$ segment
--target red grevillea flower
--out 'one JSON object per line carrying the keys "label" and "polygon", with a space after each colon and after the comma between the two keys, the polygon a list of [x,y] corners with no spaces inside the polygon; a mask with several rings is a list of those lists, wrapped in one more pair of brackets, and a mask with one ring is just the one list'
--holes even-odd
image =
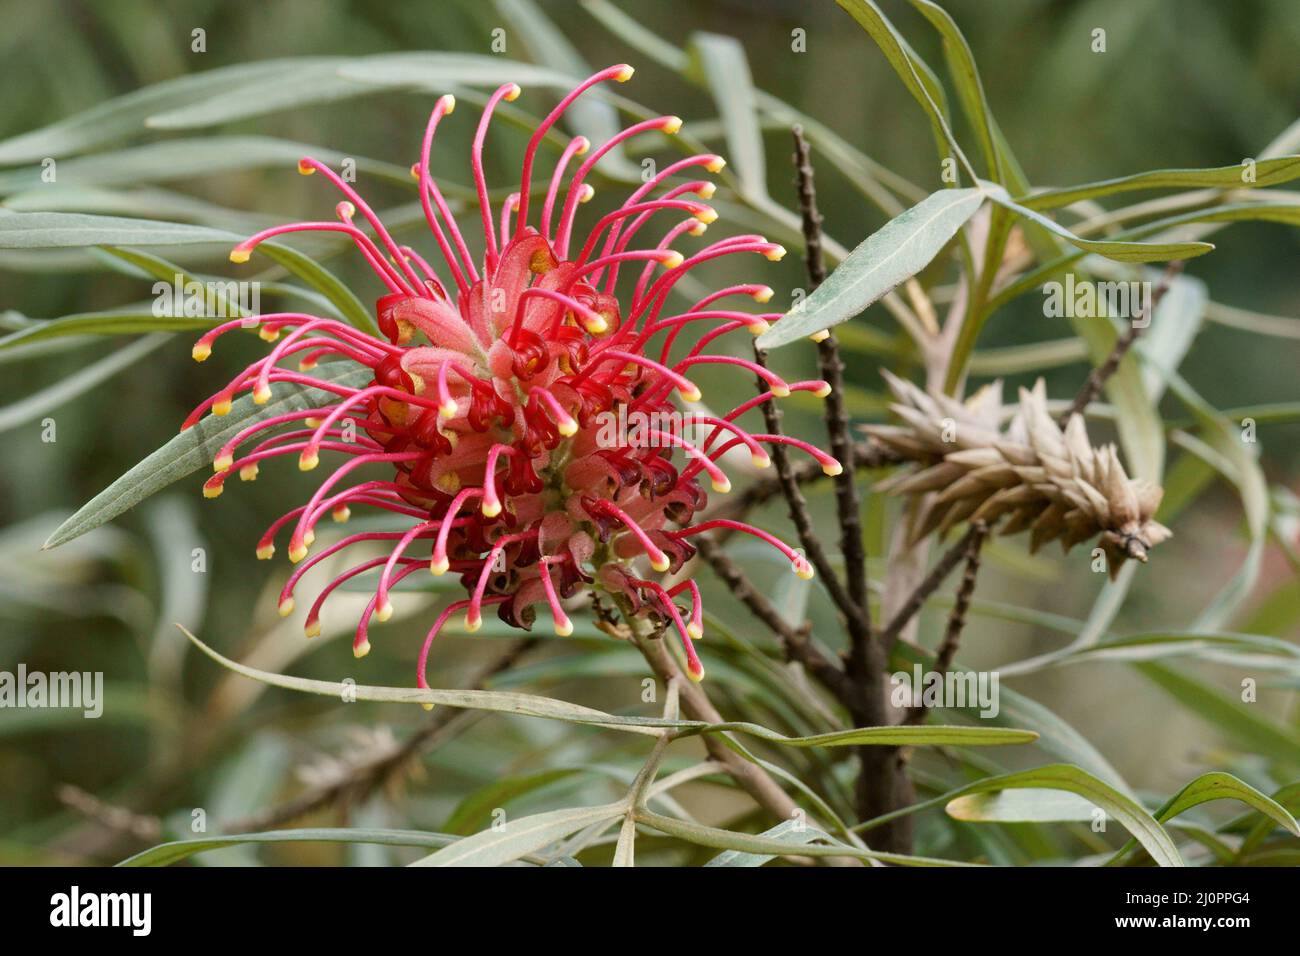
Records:
{"label": "red grevillea flower", "polygon": [[[703,633],[700,591],[691,579],[668,589],[637,570],[676,571],[693,555],[692,536],[721,525],[757,536],[783,552],[805,578],[813,572],[801,554],[758,528],[723,519],[691,523],[708,500],[698,481],[705,474],[719,493],[730,487],[717,461],[728,449],[744,444],[760,467],[769,461],[762,444],[781,440],[805,450],[835,474],[836,460],[794,438],[747,433],[734,420],[763,402],[799,389],[826,395],[824,381],[790,383],[749,361],[705,351],[718,337],[740,329],[758,334],[772,317],[731,310],[723,300],[744,296],[766,303],[773,291],[762,285],[737,285],[714,291],[681,314],[664,315],[668,293],[693,267],[721,256],[754,253],[778,260],[785,250],[755,234],[732,237],[685,256],[670,247],[682,235],[698,236],[717,215],[705,204],[714,184],[681,177],[697,167],[716,173],[725,163],[716,155],[694,155],[666,166],[581,237],[575,233],[575,210],[593,194],[585,179],[602,154],[633,135],[652,130],[674,133],[681,121],[669,115],[635,124],[593,151],[581,136],[567,143],[540,201],[529,192],[538,146],[570,104],[595,83],[628,80],[633,68],[621,64],[594,74],[569,93],[532,134],[524,156],[520,186],[494,214],[485,183],[481,151],[496,104],[517,98],[521,88],[507,83],[489,97],[472,144],[471,169],[479,197],[484,253],[477,262],[428,168],[434,132],[456,103],[450,95],[437,100],[426,128],[420,160],[413,168],[428,225],[446,268],[442,276],[415,250],[397,244],[365,201],[329,168],[310,158],[299,162],[301,174],[321,173],[343,196],[335,221],[297,223],[268,229],[235,246],[230,260],[243,263],[258,242],[293,231],[329,231],[347,233],[388,291],[376,304],[380,339],[334,319],[293,312],[259,315],[259,334],[276,346],[190,414],[186,428],[207,411],[223,416],[239,392],[265,403],[276,385],[313,386],[337,398],[330,404],[266,418],[240,431],[219,452],[203,492],[213,498],[233,472],[250,481],[262,460],[293,454],[306,472],[328,453],[338,464],[309,500],[274,522],[257,545],[258,558],[271,558],[277,535],[288,534],[288,558],[298,565],[281,591],[281,613],[293,611],[295,587],[306,570],[340,550],[381,542],[388,553],[361,561],[327,584],[311,605],[305,625],[309,637],[319,632],[322,604],[341,583],[376,568],[379,582],[355,632],[354,653],[367,653],[370,618],[388,619],[394,585],[418,571],[459,574],[467,596],[445,608],[428,633],[419,657],[418,685],[423,688],[429,646],[451,614],[464,610],[468,630],[478,629],[486,606],[511,625],[529,628],[544,601],[561,636],[573,630],[562,600],[591,585],[623,597],[635,614],[656,613],[679,632],[692,678],[704,674],[692,643]],[[708,364],[727,365],[759,375],[770,389],[722,417],[674,412],[673,393],[690,403],[701,397],[690,376]],[[409,519],[405,531],[354,533],[308,558],[316,525],[326,514],[343,521],[358,506]],[[373,371],[371,384],[353,389],[306,374],[326,356],[358,363]],[[636,444],[608,440],[609,422],[685,423],[695,439],[656,424]],[[210,329],[194,346],[194,359],[206,360],[217,337],[248,323],[239,319]],[[684,358],[670,358],[672,347],[688,323],[706,328]],[[652,219],[684,216],[656,242],[644,238]],[[291,355],[299,358],[297,372],[280,366]],[[621,271],[631,295],[616,296]],[[359,212],[374,237],[354,222]]]}

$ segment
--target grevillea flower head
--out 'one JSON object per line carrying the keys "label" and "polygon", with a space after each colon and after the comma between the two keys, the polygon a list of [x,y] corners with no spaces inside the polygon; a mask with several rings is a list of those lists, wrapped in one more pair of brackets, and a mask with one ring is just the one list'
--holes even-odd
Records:
{"label": "grevillea flower head", "polygon": [[[257,544],[258,558],[270,558],[281,535],[296,567],[281,592],[281,613],[293,612],[295,587],[308,569],[344,549],[383,547],[329,582],[311,604],[305,626],[309,636],[319,632],[323,604],[344,581],[377,569],[378,583],[356,629],[354,653],[368,652],[370,620],[390,617],[394,585],[417,572],[458,575],[466,592],[434,621],[419,656],[418,685],[424,687],[429,646],[451,615],[464,611],[467,629],[477,630],[488,607],[511,625],[530,628],[543,604],[561,636],[573,631],[563,601],[590,586],[610,592],[633,614],[653,614],[679,633],[691,677],[704,674],[692,643],[702,635],[701,595],[693,580],[666,587],[645,575],[679,571],[694,553],[691,537],[721,525],[755,535],[783,552],[801,576],[813,573],[801,554],[760,529],[723,519],[695,521],[707,501],[702,476],[720,493],[730,487],[719,461],[729,449],[745,445],[757,466],[767,465],[764,443],[786,441],[814,455],[831,474],[840,468],[833,458],[797,439],[748,433],[735,420],[765,401],[800,389],[826,395],[826,382],[787,382],[753,362],[707,350],[721,336],[743,330],[760,334],[774,316],[738,311],[726,300],[747,297],[763,304],[773,293],[765,285],[734,285],[711,292],[684,313],[665,314],[669,293],[694,267],[722,256],[756,254],[778,260],[785,250],[757,235],[732,236],[687,255],[671,248],[679,238],[699,236],[714,218],[711,181],[686,179],[693,170],[719,171],[721,157],[695,154],[666,166],[581,236],[575,226],[578,207],[593,195],[586,178],[602,155],[631,136],[650,131],[676,132],[681,120],[667,116],[636,123],[597,148],[578,136],[562,150],[543,197],[532,195],[534,165],[540,144],[571,103],[598,82],[628,80],[633,69],[618,64],[583,81],[540,123],[526,146],[519,189],[493,211],[481,162],[485,137],[495,107],[520,95],[517,84],[504,84],[489,97],[472,142],[471,169],[479,200],[483,253],[477,261],[428,168],[435,131],[456,105],[451,95],[439,98],[427,123],[419,162],[411,169],[443,272],[410,247],[398,245],[367,203],[327,166],[309,158],[299,162],[300,173],[321,175],[342,194],[336,221],[304,222],[266,229],[236,246],[229,258],[242,263],[262,240],[297,231],[346,233],[388,291],[377,301],[378,338],[337,320],[297,312],[259,315],[259,334],[276,346],[190,414],[186,428],[207,411],[222,416],[242,391],[264,404],[277,386],[313,386],[334,399],[316,407],[264,418],[237,433],[218,453],[204,493],[215,497],[233,472],[250,481],[262,460],[294,454],[305,472],[330,455],[334,469],[305,503],[275,521]],[[702,396],[692,377],[711,364],[760,375],[768,390],[723,416],[675,413],[674,398],[694,403]],[[309,556],[317,524],[328,515],[343,521],[358,506],[405,519],[405,530],[354,533]],[[370,383],[352,388],[308,373],[324,358],[354,362],[372,371]],[[604,422],[683,421],[691,438],[678,429],[650,429],[650,442],[608,441]],[[240,319],[208,330],[193,347],[196,360],[206,360],[217,337],[248,323]],[[684,356],[671,355],[686,326],[703,330]],[[677,219],[657,240],[644,238],[664,218]],[[296,372],[280,365],[292,356],[299,360]]]}

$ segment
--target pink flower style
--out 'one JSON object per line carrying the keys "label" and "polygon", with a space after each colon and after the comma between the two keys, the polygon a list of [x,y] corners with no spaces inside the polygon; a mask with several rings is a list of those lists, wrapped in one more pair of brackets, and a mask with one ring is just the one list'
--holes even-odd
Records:
{"label": "pink flower style", "polygon": [[[637,571],[677,572],[694,553],[691,537],[721,526],[760,537],[788,557],[796,573],[809,578],[813,570],[800,553],[759,528],[721,518],[691,524],[708,499],[698,480],[705,473],[718,493],[731,485],[717,462],[728,449],[744,444],[759,467],[769,464],[763,444],[781,441],[815,456],[831,475],[840,471],[835,459],[795,438],[748,433],[735,420],[764,402],[800,390],[828,394],[825,381],[787,382],[751,361],[704,351],[718,337],[742,329],[758,335],[774,317],[721,308],[727,298],[746,296],[764,304],[773,292],[763,285],[735,285],[712,292],[682,314],[663,316],[667,294],[693,267],[725,255],[756,253],[776,261],[785,250],[757,235],[740,235],[708,245],[688,257],[669,247],[682,235],[700,236],[717,213],[699,200],[713,195],[712,182],[674,179],[698,166],[716,173],[725,163],[717,155],[694,155],[668,165],[594,225],[580,245],[574,233],[576,208],[594,193],[584,178],[615,144],[646,131],[676,132],[682,121],[670,115],[636,123],[594,150],[581,135],[566,144],[539,209],[529,189],[539,143],[579,95],[601,81],[627,81],[633,68],[620,64],[594,74],[562,99],[531,136],[524,156],[519,191],[509,196],[495,219],[483,175],[482,147],[494,108],[519,96],[519,85],[503,84],[488,100],[473,140],[471,167],[479,198],[485,248],[480,269],[428,168],[437,126],[456,106],[450,94],[437,100],[425,130],[417,177],[423,211],[455,291],[414,248],[397,245],[366,201],[328,167],[308,157],[299,163],[300,174],[319,173],[343,194],[335,221],[294,223],[263,230],[232,249],[230,260],[244,263],[257,243],[289,232],[345,232],[389,291],[376,302],[380,339],[338,320],[295,312],[259,315],[259,335],[276,346],[191,413],[184,428],[208,411],[223,416],[239,392],[265,404],[277,383],[313,387],[337,397],[333,404],[267,417],[241,430],[220,449],[203,493],[214,498],[232,473],[251,481],[263,460],[296,453],[301,470],[314,469],[325,451],[342,461],[306,502],[273,522],[257,545],[257,558],[271,558],[277,535],[288,530],[288,558],[297,565],[281,592],[280,613],[292,613],[295,587],[308,569],[342,549],[382,542],[387,555],[363,560],[328,583],[314,600],[304,624],[308,637],[319,633],[321,608],[332,591],[356,575],[379,568],[378,585],[357,627],[353,647],[358,658],[368,652],[370,618],[388,619],[394,585],[421,570],[459,575],[467,596],[441,611],[419,654],[417,684],[424,689],[429,646],[452,614],[464,610],[467,630],[478,630],[486,606],[514,627],[531,628],[540,601],[548,606],[557,635],[573,631],[562,600],[591,585],[621,597],[634,614],[654,613],[678,631],[692,678],[704,676],[693,643],[703,633],[700,590],[692,579],[667,588]],[[603,415],[673,413],[672,392],[688,403],[701,397],[689,374],[706,365],[728,365],[759,375],[769,389],[721,417],[689,413],[679,420],[711,430],[701,443],[661,430],[649,449],[598,440]],[[356,533],[308,557],[316,524],[328,513],[341,522],[361,505],[410,519],[405,531]],[[358,363],[373,371],[371,384],[355,389],[305,374],[327,355]],[[686,214],[657,243],[634,245],[656,213]],[[217,337],[248,323],[238,319],[216,326],[196,341],[193,358],[206,360]],[[685,357],[673,361],[669,352],[686,325],[708,325]],[[630,300],[615,296],[621,267],[637,273]],[[386,476],[344,483],[364,466],[381,466]],[[358,211],[374,231],[374,239],[353,222]],[[297,354],[298,372],[280,365]]]}

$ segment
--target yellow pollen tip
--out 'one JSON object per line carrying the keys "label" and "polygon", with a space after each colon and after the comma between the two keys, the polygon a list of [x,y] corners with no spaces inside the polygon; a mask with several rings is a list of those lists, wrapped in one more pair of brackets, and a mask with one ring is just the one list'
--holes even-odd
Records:
{"label": "yellow pollen tip", "polygon": [[482,619],[481,615],[470,616],[468,613],[465,619],[465,628],[468,633],[476,633],[482,626]]}
{"label": "yellow pollen tip", "polygon": [[572,418],[560,421],[556,426],[560,434],[565,437],[570,437],[577,433],[578,427],[576,422]]}
{"label": "yellow pollen tip", "polygon": [[272,396],[272,392],[269,386],[258,386],[251,395],[255,404],[262,405],[269,401]]}
{"label": "yellow pollen tip", "polygon": [[211,354],[211,347],[204,343],[200,343],[193,346],[191,354],[194,361],[199,362],[205,361]]}
{"label": "yellow pollen tip", "polygon": [[221,399],[214,403],[211,410],[213,414],[219,417],[225,416],[231,411],[232,403],[230,399]]}
{"label": "yellow pollen tip", "polygon": [[445,555],[440,558],[431,560],[430,567],[431,573],[436,576],[440,576],[446,573],[450,565],[448,558]]}
{"label": "yellow pollen tip", "polygon": [[501,513],[502,507],[499,501],[485,501],[482,506],[481,511],[484,516],[490,518],[494,518]]}
{"label": "yellow pollen tip", "polygon": [[205,484],[203,487],[203,495],[205,498],[212,499],[219,497],[222,493],[224,489],[222,483],[212,484]]}
{"label": "yellow pollen tip", "polygon": [[571,636],[574,629],[570,620],[563,618],[554,622],[554,632],[557,636],[566,637]]}
{"label": "yellow pollen tip", "polygon": [[318,619],[312,619],[304,623],[304,635],[308,638],[318,637],[321,632],[321,625]]}
{"label": "yellow pollen tip", "polygon": [[439,416],[446,419],[454,418],[458,412],[458,405],[454,400],[439,406]]}
{"label": "yellow pollen tip", "polygon": [[577,156],[582,156],[586,154],[590,147],[590,141],[585,137],[580,136],[575,138],[576,145],[574,155]]}
{"label": "yellow pollen tip", "polygon": [[724,477],[720,480],[716,479],[711,482],[713,490],[720,494],[725,494],[730,492],[732,486],[729,480]]}
{"label": "yellow pollen tip", "polygon": [[579,202],[584,204],[590,201],[594,197],[595,189],[589,184],[583,184],[583,188],[580,193],[578,199]]}
{"label": "yellow pollen tip", "polygon": [[809,337],[812,342],[819,343],[826,340],[830,335],[828,328],[814,333]]}
{"label": "yellow pollen tip", "polygon": [[726,160],[720,156],[715,156],[712,160],[705,164],[705,169],[710,172],[715,174],[720,172],[727,164]]}
{"label": "yellow pollen tip", "polygon": [[297,564],[303,560],[308,555],[308,547],[304,544],[300,542],[296,544],[291,544],[288,554],[291,563]]}
{"label": "yellow pollen tip", "polygon": [[666,269],[674,269],[682,265],[684,258],[679,252],[674,251],[664,256],[661,260]]}
{"label": "yellow pollen tip", "polygon": [[394,608],[391,602],[386,601],[383,605],[376,610],[376,618],[381,622],[386,622],[391,618],[394,611]]}
{"label": "yellow pollen tip", "polygon": [[355,646],[354,644],[353,651],[355,659],[360,659],[366,656],[370,651],[371,647],[370,643],[367,641]]}
{"label": "yellow pollen tip", "polygon": [[336,206],[336,213],[341,220],[350,223],[356,214],[356,208],[354,204],[348,201],[341,201]]}
{"label": "yellow pollen tip", "polygon": [[213,469],[215,473],[220,473],[228,470],[233,465],[233,457],[227,454],[218,456],[213,462]]}
{"label": "yellow pollen tip", "polygon": [[823,383],[813,394],[818,398],[827,398],[832,392],[832,386],[828,383]]}
{"label": "yellow pollen tip", "polygon": [[693,640],[701,640],[703,636],[703,629],[698,625],[692,623],[687,625],[686,630],[688,636]]}
{"label": "yellow pollen tip", "polygon": [[230,251],[228,258],[231,263],[241,264],[246,262],[250,259],[251,251],[237,247]]}
{"label": "yellow pollen tip", "polygon": [[748,328],[751,333],[756,336],[763,334],[770,328],[770,324],[766,320],[759,319],[750,323]]}
{"label": "yellow pollen tip", "polygon": [[318,363],[316,359],[303,358],[298,364],[298,369],[301,371],[310,371],[316,368]]}
{"label": "yellow pollen tip", "polygon": [[427,712],[433,710],[435,706],[433,703],[422,702],[420,706]]}
{"label": "yellow pollen tip", "polygon": [[278,328],[266,325],[259,327],[258,334],[261,339],[269,343],[278,340],[281,331]]}
{"label": "yellow pollen tip", "polygon": [[689,402],[697,402],[701,400],[702,394],[698,387],[690,383],[687,388],[679,388],[679,393],[684,401]]}
{"label": "yellow pollen tip", "polygon": [[805,561],[794,565],[794,571],[799,578],[806,580],[811,580],[814,576],[814,570],[810,564]]}
{"label": "yellow pollen tip", "polygon": [[271,559],[275,552],[275,548],[273,544],[268,544],[257,548],[255,553],[258,560],[267,560]]}
{"label": "yellow pollen tip", "polygon": [[456,99],[454,95],[450,94],[446,94],[441,97],[440,101],[443,105],[444,115],[449,115],[454,112],[456,105]]}
{"label": "yellow pollen tip", "polygon": [[510,89],[503,95],[503,99],[508,102],[513,102],[518,98],[522,91],[521,87],[517,84],[512,84]]}
{"label": "yellow pollen tip", "polygon": [[413,179],[417,179],[418,181],[420,175],[419,170],[419,164],[413,164],[410,168],[410,173]]}
{"label": "yellow pollen tip", "polygon": [[705,672],[702,666],[696,665],[697,666],[688,667],[688,676],[693,682],[698,683],[702,682],[705,676]]}
{"label": "yellow pollen tip", "polygon": [[319,427],[322,423],[322,419],[311,417],[304,419],[304,423],[305,427],[314,428],[312,429]]}
{"label": "yellow pollen tip", "polygon": [[319,463],[319,456],[315,454],[305,454],[299,456],[298,466],[300,470],[305,472],[312,470],[317,467]]}
{"label": "yellow pollen tip", "polygon": [[670,559],[662,553],[657,555],[651,556],[651,566],[656,572],[661,573],[668,571],[671,565]]}
{"label": "yellow pollen tip", "polygon": [[596,335],[601,335],[608,331],[608,324],[603,317],[596,316],[586,320],[585,327],[589,334]]}
{"label": "yellow pollen tip", "polygon": [[756,302],[761,304],[769,302],[774,295],[774,291],[771,287],[763,286],[753,292],[752,296]]}
{"label": "yellow pollen tip", "polygon": [[681,128],[683,120],[678,116],[667,116],[662,127],[663,132],[670,135],[678,132]]}
{"label": "yellow pollen tip", "polygon": [[308,176],[315,174],[315,168],[305,159],[299,161],[297,165],[298,170],[301,175]]}
{"label": "yellow pollen tip", "polygon": [[621,83],[626,82],[631,79],[635,71],[632,66],[624,64],[613,78],[617,82]]}
{"label": "yellow pollen tip", "polygon": [[278,604],[278,611],[281,617],[288,617],[293,611],[295,607],[295,601],[293,597],[287,597]]}
{"label": "yellow pollen tip", "polygon": [[698,237],[704,235],[708,227],[706,223],[697,219],[693,223],[688,229],[687,231],[690,235]]}
{"label": "yellow pollen tip", "polygon": [[337,523],[346,523],[351,517],[350,509],[346,507],[343,507],[332,510],[332,519]]}
{"label": "yellow pollen tip", "polygon": [[763,254],[764,256],[771,261],[779,261],[785,257],[787,251],[783,246],[777,245]]}
{"label": "yellow pollen tip", "polygon": [[303,540],[307,547],[313,546],[315,539],[315,535],[314,530],[308,529],[304,536]]}
{"label": "yellow pollen tip", "polygon": [[774,397],[779,398],[784,398],[789,397],[790,393],[789,387],[782,383],[783,384],[773,384],[770,389]]}
{"label": "yellow pollen tip", "polygon": [[239,476],[242,481],[248,482],[256,480],[259,474],[259,467],[257,463],[253,463],[241,467],[239,471]]}
{"label": "yellow pollen tip", "polygon": [[834,477],[839,475],[844,471],[842,466],[837,460],[823,465],[822,469],[825,475],[829,477]]}
{"label": "yellow pollen tip", "polygon": [[703,182],[696,191],[696,195],[704,199],[710,199],[716,192],[716,184],[712,182]]}
{"label": "yellow pollen tip", "polygon": [[751,456],[752,462],[756,468],[763,469],[769,468],[771,464],[771,460],[769,456],[765,454],[755,454]]}
{"label": "yellow pollen tip", "polygon": [[716,221],[718,217],[716,210],[711,207],[705,207],[695,214],[695,218],[699,221],[707,225]]}

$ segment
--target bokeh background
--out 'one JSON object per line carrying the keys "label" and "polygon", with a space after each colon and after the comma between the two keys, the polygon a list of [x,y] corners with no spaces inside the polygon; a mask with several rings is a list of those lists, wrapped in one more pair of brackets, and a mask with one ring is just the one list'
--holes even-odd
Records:
{"label": "bokeh background", "polygon": [[[189,651],[171,623],[183,622],[229,655],[311,676],[404,686],[434,594],[411,595],[360,665],[339,639],[303,646],[296,622],[280,623],[273,602],[286,566],[252,559],[259,531],[309,487],[307,478],[279,469],[206,503],[196,476],[76,543],[45,553],[39,545],[60,520],[173,435],[187,411],[260,347],[251,336],[196,367],[186,333],[67,401],[48,391],[127,343],[97,336],[0,353],[0,668],[104,671],[109,703],[98,722],[59,712],[0,712],[0,863],[113,861],[150,842],[103,825],[58,797],[63,784],[139,813],[168,832],[199,806],[214,820],[233,820],[296,792],[304,773],[343,773],[348,758],[418,724],[411,711],[262,691]],[[949,0],[946,5],[972,44],[992,108],[1034,185],[1066,185],[1155,168],[1225,166],[1255,155],[1300,114],[1300,6],[1288,0],[997,0]],[[0,1],[1,140],[45,126],[152,83],[263,58],[443,51],[490,54],[494,28],[505,28],[509,59],[540,60],[537,32],[510,2],[111,2]],[[540,0],[537,4],[586,65],[633,62],[639,70],[624,94],[655,110],[682,115],[687,131],[726,153],[710,92],[627,45],[593,14],[611,6],[681,49],[698,30],[739,38],[756,85],[824,124],[876,161],[930,190],[940,185],[928,126],[874,44],[835,4],[787,0]],[[630,743],[565,725],[487,717],[437,747],[400,792],[383,792],[349,809],[351,823],[440,828],[459,805],[508,773],[538,777],[509,804],[512,812],[569,804],[608,785],[581,775],[544,775],[558,766],[621,765]],[[1254,755],[1131,670],[1111,662],[1073,665],[1009,682],[1071,723],[1140,791],[1168,792],[1209,766],[1250,772]],[[1233,573],[1245,549],[1239,500],[1220,483],[1178,516],[1175,537],[1139,575],[1111,629],[1118,634],[1179,626]],[[397,90],[277,112],[202,131],[126,136],[117,145],[210,133],[278,137],[402,167],[413,161],[432,93]],[[99,186],[124,198],[119,215],[179,196],[195,199],[188,219],[246,232],[272,222],[326,216],[335,199],[284,163],[163,177],[145,187],[110,179]],[[148,282],[83,252],[0,252],[0,308],[7,326],[146,301]],[[1300,323],[1300,231],[1281,225],[1248,223],[1217,234],[1218,250],[1188,265],[1213,301]],[[1219,409],[1296,401],[1300,340],[1293,330],[1267,336],[1207,319],[1181,371]],[[520,687],[617,710],[639,707],[640,664],[593,634],[562,645],[550,641],[494,686]],[[1020,538],[994,546],[979,591],[981,600],[1083,620],[1102,586],[1078,556],[1028,559]],[[879,307],[853,322],[875,335],[846,335],[855,412],[861,420],[883,416],[879,365],[916,370],[907,341]],[[983,614],[967,629],[962,660],[985,668],[1054,649],[1069,640],[1033,622]],[[1279,549],[1274,547],[1234,629],[1296,639],[1300,604],[1294,573]],[[850,248],[887,220],[833,165],[821,163],[818,183],[827,232]],[[978,344],[983,351],[1069,336],[1030,296],[993,316]],[[431,682],[458,687],[510,635],[490,630],[472,639],[451,634],[441,642]],[[1270,486],[1296,491],[1298,424],[1261,421],[1258,437]],[[322,848],[212,853],[210,861],[393,862],[398,850]],[[793,207],[788,131],[766,131],[767,189],[778,202]],[[440,145],[436,174],[465,185],[469,120],[459,114]],[[797,254],[744,276],[776,287],[778,306],[805,283]],[[936,35],[903,3],[884,7],[932,65],[942,61]],[[413,190],[363,168],[358,185],[379,209],[412,202]],[[834,620],[817,590],[783,597],[812,615],[820,638],[837,647]],[[497,135],[490,174],[508,184],[521,137],[513,129]],[[1071,397],[1088,368],[1075,360],[1045,371],[1053,396]],[[872,499],[868,525],[877,580],[890,507]],[[30,165],[0,170],[6,200],[38,188]],[[740,635],[762,642],[742,611],[715,593],[712,606]],[[377,290],[345,254],[329,262],[366,299]],[[689,798],[717,818],[730,813],[730,796],[704,787]],[[221,272],[221,253],[179,250],[177,260]],[[1231,667],[1202,669],[1201,678],[1230,690],[1241,677]],[[809,349],[793,345],[777,358],[784,367],[811,369]],[[778,567],[753,554],[753,574],[778,589]],[[537,114],[550,107],[549,93],[528,91],[518,106]],[[818,419],[796,406],[794,430],[814,435]],[[345,633],[348,595],[330,616],[335,639]],[[922,617],[923,642],[941,627],[942,606]],[[1266,702],[1271,718],[1294,731],[1298,715]],[[1090,32],[1107,30],[1107,53],[1090,51]],[[206,53],[191,52],[192,29],[206,29]],[[55,419],[57,441],[42,441],[43,418]],[[806,30],[807,52],[792,51],[793,30]],[[737,689],[715,684],[725,713]],[[823,519],[833,514],[824,491],[813,499]],[[193,571],[193,548],[204,548],[205,571]],[[1008,385],[1028,384],[1034,375],[1011,372]]]}

